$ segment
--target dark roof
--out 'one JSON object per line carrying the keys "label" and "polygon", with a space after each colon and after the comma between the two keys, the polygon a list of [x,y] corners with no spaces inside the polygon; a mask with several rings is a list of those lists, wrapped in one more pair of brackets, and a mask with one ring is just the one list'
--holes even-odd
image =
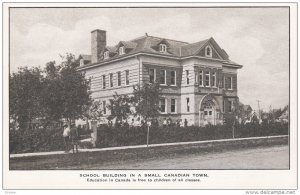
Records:
{"label": "dark roof", "polygon": [[[229,60],[227,54],[215,41],[212,37],[195,43],[191,43],[180,41],[170,39],[151,36],[146,35],[129,41],[120,41],[117,45],[113,46],[106,46],[106,50],[113,54],[109,59],[103,59],[100,63],[119,58],[118,51],[119,46],[123,46],[128,49],[125,54],[121,55],[123,56],[134,54],[136,53],[143,52],[155,54],[159,54],[167,56],[182,57],[193,56],[197,55],[202,48],[209,43],[213,46],[218,53],[223,59],[225,63],[234,65],[238,65],[238,64]],[[163,43],[167,45],[167,52],[164,53],[160,52],[158,48],[160,43]],[[90,60],[90,55],[89,58]]]}
{"label": "dark roof", "polygon": [[91,55],[81,54],[80,53],[79,58],[81,58],[85,61],[91,61]]}

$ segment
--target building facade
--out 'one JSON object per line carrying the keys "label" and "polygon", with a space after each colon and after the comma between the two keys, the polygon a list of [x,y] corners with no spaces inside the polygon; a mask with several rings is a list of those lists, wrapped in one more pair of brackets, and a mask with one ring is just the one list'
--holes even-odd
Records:
{"label": "building facade", "polygon": [[78,70],[85,72],[86,77],[91,79],[91,84],[92,98],[102,100],[103,112],[106,117],[111,113],[106,107],[112,97],[116,92],[120,95],[125,94],[129,95],[133,93],[133,86],[139,84],[146,82],[152,83],[156,81],[160,83],[162,93],[160,102],[160,122],[165,118],[170,118],[174,121],[180,119],[184,120],[187,119],[189,125],[203,126],[209,124],[215,125],[223,123],[223,117],[227,114],[234,112],[236,104],[238,106],[237,81],[237,72],[242,66],[230,60],[228,55],[216,42],[213,38],[193,43],[189,43],[146,35],[130,41],[120,41],[116,46],[106,46],[106,31],[100,30],[95,30],[91,32],[91,55],[81,55],[81,64]]}

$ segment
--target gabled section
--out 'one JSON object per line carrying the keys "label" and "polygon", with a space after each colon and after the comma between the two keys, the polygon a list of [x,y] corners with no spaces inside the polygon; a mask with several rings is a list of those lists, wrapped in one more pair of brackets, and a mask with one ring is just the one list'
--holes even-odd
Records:
{"label": "gabled section", "polygon": [[170,43],[165,39],[161,39],[161,40],[153,42],[152,43],[151,48],[161,53],[171,53],[169,52],[170,48]]}
{"label": "gabled section", "polygon": [[181,48],[181,56],[191,56],[195,55],[196,56],[200,56],[210,58],[212,58],[224,60],[228,60],[229,56],[227,54],[216,42],[213,38],[211,38],[202,41],[186,45]]}

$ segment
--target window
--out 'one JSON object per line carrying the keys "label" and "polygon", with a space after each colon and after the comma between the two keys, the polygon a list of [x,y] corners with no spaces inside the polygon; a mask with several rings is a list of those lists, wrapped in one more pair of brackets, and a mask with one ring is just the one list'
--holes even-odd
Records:
{"label": "window", "polygon": [[120,47],[119,48],[119,55],[121,55],[125,54],[125,50],[124,46]]}
{"label": "window", "polygon": [[187,108],[186,106],[187,112],[191,112],[190,111],[189,98],[186,98],[186,104]]}
{"label": "window", "polygon": [[205,51],[205,56],[208,57],[212,57],[212,48],[210,46],[206,46]]}
{"label": "window", "polygon": [[209,115],[211,116],[212,115],[212,111],[209,111]]}
{"label": "window", "polygon": [[165,85],[166,83],[166,70],[160,70],[160,84]]}
{"label": "window", "polygon": [[84,59],[80,59],[80,66],[83,66],[84,64]]}
{"label": "window", "polygon": [[225,101],[223,99],[222,110],[224,114],[225,112]]}
{"label": "window", "polygon": [[175,113],[176,111],[176,99],[171,99],[171,113]]}
{"label": "window", "polygon": [[229,79],[229,89],[232,90],[233,88],[233,78],[231,77],[227,78]]}
{"label": "window", "polygon": [[216,73],[215,71],[212,75],[212,87],[216,87]]}
{"label": "window", "polygon": [[232,112],[233,110],[233,101],[228,101],[228,112]]}
{"label": "window", "polygon": [[171,71],[171,85],[174,85],[175,87],[176,83],[176,71]]}
{"label": "window", "polygon": [[189,70],[186,70],[186,83],[188,86],[189,82]]}
{"label": "window", "polygon": [[105,51],[104,54],[104,59],[108,59],[109,57],[109,51]]}
{"label": "window", "polygon": [[200,71],[199,74],[199,85],[202,86],[203,86],[203,71]]}
{"label": "window", "polygon": [[226,79],[224,75],[223,80],[223,87],[225,90],[226,86]]}
{"label": "window", "polygon": [[166,113],[166,99],[162,98],[161,100],[160,98],[160,110],[162,113]]}
{"label": "window", "polygon": [[160,44],[159,49],[160,47],[159,51],[160,49],[160,52],[166,52],[167,50],[167,46],[164,44]]}
{"label": "window", "polygon": [[119,72],[117,73],[118,77],[117,80],[118,86],[121,86],[121,72]]}
{"label": "window", "polygon": [[196,85],[197,85],[199,80],[199,76],[197,72],[195,72],[195,82],[194,80],[195,84]]}
{"label": "window", "polygon": [[110,83],[110,87],[113,87],[113,73],[110,73],[109,77]]}
{"label": "window", "polygon": [[211,73],[207,72],[205,74],[205,86],[210,86],[210,74]]}
{"label": "window", "polygon": [[126,70],[125,75],[126,73],[126,85],[129,85],[129,70]]}
{"label": "window", "polygon": [[149,81],[150,83],[154,83],[155,79],[155,69],[149,69]]}
{"label": "window", "polygon": [[103,82],[102,88],[105,89],[106,87],[106,76],[104,74],[102,77],[102,84]]}
{"label": "window", "polygon": [[106,114],[106,101],[103,101],[103,114]]}

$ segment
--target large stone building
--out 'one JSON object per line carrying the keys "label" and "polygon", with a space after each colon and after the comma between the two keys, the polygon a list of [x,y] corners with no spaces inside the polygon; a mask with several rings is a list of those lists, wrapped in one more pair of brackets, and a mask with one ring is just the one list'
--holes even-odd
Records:
{"label": "large stone building", "polygon": [[224,115],[233,111],[238,102],[237,87],[237,72],[242,66],[230,60],[228,54],[216,42],[212,37],[208,39],[194,43],[190,43],[146,35],[129,41],[120,41],[116,46],[106,46],[106,31],[100,30],[95,30],[91,32],[91,55],[81,55],[81,64],[79,68],[80,71],[85,71],[87,78],[91,78],[91,83],[92,97],[101,100],[103,104],[104,114],[108,116],[110,112],[106,107],[115,92],[119,94],[132,94],[134,85],[146,82],[150,82],[158,81],[162,90],[162,99],[160,100],[161,114],[160,119],[169,117],[174,120],[181,119],[187,119],[190,125],[222,124]]}

